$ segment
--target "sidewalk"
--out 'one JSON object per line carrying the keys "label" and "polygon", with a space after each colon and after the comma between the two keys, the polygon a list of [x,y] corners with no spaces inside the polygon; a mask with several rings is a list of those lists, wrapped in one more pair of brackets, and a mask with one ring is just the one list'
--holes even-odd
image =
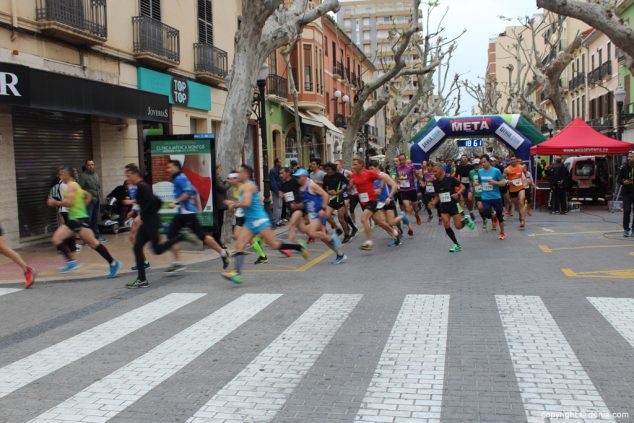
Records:
{"label": "sidewalk", "polygon": [[[62,280],[72,280],[92,278],[105,278],[109,268],[106,263],[97,253],[87,246],[83,246],[77,257],[81,264],[81,268],[68,274],[60,274],[57,269],[63,265],[62,259],[50,242],[46,240],[39,244],[17,250],[27,263],[37,271],[36,282],[46,282]],[[134,264],[134,257],[131,244],[128,239],[129,233],[124,232],[114,235],[105,235],[108,242],[105,244],[113,256],[123,263],[119,275],[134,274],[130,269]],[[180,243],[182,262],[188,265],[216,259],[220,256],[208,247],[203,248],[184,243]],[[0,256],[0,284],[23,283],[24,279],[20,268],[4,256]],[[167,268],[172,261],[172,254],[167,252],[159,256],[152,254],[150,245],[147,244],[145,251],[153,269]],[[285,232],[286,227],[275,230],[277,234]]]}

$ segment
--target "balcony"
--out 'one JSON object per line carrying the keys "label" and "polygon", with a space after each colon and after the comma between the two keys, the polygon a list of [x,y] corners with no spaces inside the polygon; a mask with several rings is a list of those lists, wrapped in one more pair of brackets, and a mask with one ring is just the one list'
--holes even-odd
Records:
{"label": "balcony", "polygon": [[305,81],[304,84],[304,91],[308,92],[312,92],[314,87],[313,83],[309,81]]}
{"label": "balcony", "polygon": [[596,118],[589,120],[589,125],[594,129],[601,132],[602,131],[613,130],[614,127],[613,116],[612,114],[608,114],[601,117]]}
{"label": "balcony", "polygon": [[573,78],[569,81],[568,86],[570,91],[572,91],[576,89],[585,85],[585,74],[583,73],[578,73],[577,75],[573,76]]}
{"label": "balcony", "polygon": [[178,30],[150,17],[144,16],[137,16],[132,18],[133,28],[133,47],[135,58],[141,61],[147,62],[155,66],[165,68],[174,67],[180,63],[180,35]]}
{"label": "balcony", "polygon": [[344,115],[340,114],[335,114],[335,126],[339,127],[340,128],[345,128],[346,126],[346,119]]}
{"label": "balcony", "polygon": [[106,0],[36,0],[36,17],[39,29],[44,32],[73,43],[88,45],[93,45],[103,43],[107,40],[107,27]]}
{"label": "balcony", "polygon": [[277,97],[284,100],[288,100],[288,80],[278,75],[270,74],[267,78],[267,95]]}
{"label": "balcony", "polygon": [[340,62],[336,62],[338,63],[335,63],[333,71],[335,77],[341,79],[345,78],[344,77],[344,68],[342,63]]}
{"label": "balcony", "polygon": [[588,73],[588,81],[591,85],[601,81],[611,77],[612,73],[612,61],[608,61]]}
{"label": "balcony", "polygon": [[227,75],[228,69],[228,56],[226,51],[217,48],[212,45],[203,43],[194,43],[194,65],[196,77],[205,82],[217,85],[223,83]]}

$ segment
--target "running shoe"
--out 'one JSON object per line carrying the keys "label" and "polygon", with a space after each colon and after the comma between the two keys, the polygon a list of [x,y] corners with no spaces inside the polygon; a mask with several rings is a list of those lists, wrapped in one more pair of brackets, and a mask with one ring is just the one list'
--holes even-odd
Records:
{"label": "running shoe", "polygon": [[456,252],[462,251],[462,249],[460,245],[458,244],[453,244],[449,250],[449,252],[453,253]]}
{"label": "running shoe", "polygon": [[341,242],[337,234],[333,233],[331,236],[331,241],[335,250],[339,249],[341,246]]}
{"label": "running shoe", "polygon": [[269,264],[268,257],[264,256],[265,257],[258,257],[258,258],[254,263],[255,265],[260,264]]}
{"label": "running shoe", "polygon": [[467,215],[464,217],[464,221],[465,223],[469,228],[472,232],[475,228],[475,224],[469,215]]}
{"label": "running shoe", "polygon": [[350,235],[348,234],[347,233],[342,241],[343,245],[344,244],[348,243],[351,239]]}
{"label": "running shoe", "polygon": [[173,274],[184,271],[186,268],[186,266],[182,264],[178,263],[175,263],[171,265],[163,272],[169,274]]}
{"label": "running shoe", "polygon": [[409,229],[408,230],[408,235],[409,237],[413,237],[414,235],[414,234],[413,230]]}
{"label": "running shoe", "polygon": [[[144,268],[147,269],[151,268],[150,262],[147,260],[145,260],[143,264]],[[138,269],[138,268],[135,263],[131,268],[132,271],[137,271]]]}
{"label": "running shoe", "polygon": [[629,237],[631,236],[631,232],[629,230],[625,230],[623,234],[623,237]]}
{"label": "running shoe", "polygon": [[502,240],[506,239],[505,238],[505,234],[503,233],[502,233],[499,235],[499,239]]}
{"label": "running shoe", "polygon": [[343,230],[340,228],[336,228],[336,232],[338,236],[342,235],[343,234]]}
{"label": "running shoe", "polygon": [[399,213],[402,218],[403,218],[402,222],[405,226],[409,226],[410,224],[410,223],[409,219],[404,211],[400,211]]}
{"label": "running shoe", "polygon": [[77,260],[67,261],[66,263],[63,267],[59,268],[59,272],[62,273],[67,273],[77,269],[81,267],[81,265]]}
{"label": "running shoe", "polygon": [[486,232],[487,228],[487,221],[485,220],[483,220],[482,225],[482,230],[485,230]]}
{"label": "running shoe", "polygon": [[309,256],[310,258],[310,253],[309,251],[306,243],[302,241],[300,241],[301,248],[300,253],[305,260],[308,260]]}
{"label": "running shoe", "polygon": [[342,256],[337,256],[331,263],[331,264],[336,265],[340,264],[346,261],[347,260],[347,256],[344,254],[340,255]]}
{"label": "running shoe", "polygon": [[314,239],[309,237],[307,241],[307,244],[313,244],[314,240]]}
{"label": "running shoe", "polygon": [[392,248],[393,247],[397,247],[395,246],[399,245],[396,238],[394,238],[388,243],[388,247]]}
{"label": "running shoe", "polygon": [[354,227],[351,232],[350,235],[351,240],[353,238],[357,235],[358,231],[358,228]]}
{"label": "running shoe", "polygon": [[525,223],[521,223],[520,226],[520,230],[524,230],[525,228]]}
{"label": "running shoe", "polygon": [[28,289],[33,285],[35,277],[35,273],[32,267],[27,267],[27,269],[24,273],[25,279],[25,289]]}
{"label": "running shoe", "polygon": [[360,247],[361,250],[365,250],[368,251],[373,250],[373,244],[371,244],[366,241]]}
{"label": "running shoe", "polygon": [[120,260],[114,260],[109,266],[109,271],[108,278],[111,279],[115,278],[122,264]]}
{"label": "running shoe", "polygon": [[292,256],[292,252],[289,250],[280,250],[280,252],[286,256],[288,258],[290,258]]}
{"label": "running shoe", "polygon": [[139,279],[136,279],[126,284],[126,288],[131,289],[144,288],[149,287],[150,283],[146,280],[143,281]]}
{"label": "running shoe", "polygon": [[422,225],[422,221],[421,217],[417,214],[416,213],[415,217],[417,225]]}
{"label": "running shoe", "polygon": [[232,258],[230,251],[225,249],[225,251],[226,255],[224,256],[221,255],[221,259],[223,264],[223,269],[225,269],[226,270],[229,266],[231,262]]}
{"label": "running shoe", "polygon": [[241,275],[236,270],[225,273],[222,274],[222,277],[234,283],[235,284],[241,284]]}

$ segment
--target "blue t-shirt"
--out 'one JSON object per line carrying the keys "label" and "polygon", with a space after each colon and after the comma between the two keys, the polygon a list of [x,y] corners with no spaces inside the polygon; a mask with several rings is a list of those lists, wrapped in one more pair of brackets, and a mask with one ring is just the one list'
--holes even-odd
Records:
{"label": "blue t-shirt", "polygon": [[478,174],[482,188],[482,201],[491,200],[498,200],[502,198],[499,186],[490,184],[489,181],[493,180],[498,181],[503,180],[503,176],[501,171],[498,168],[492,167],[487,171],[483,168],[478,170]]}
{"label": "blue t-shirt", "polygon": [[174,198],[177,199],[181,197],[185,193],[189,195],[189,198],[180,204],[177,209],[177,214],[190,214],[197,213],[198,209],[194,199],[197,195],[197,192],[188,179],[183,173],[178,173],[173,178],[173,188]]}
{"label": "blue t-shirt", "polygon": [[[378,201],[384,203],[385,203],[391,191],[389,185],[387,184],[383,184],[383,186],[380,192],[377,196]],[[382,183],[384,183],[380,180],[375,180],[374,182],[374,186],[375,190],[380,188]]]}

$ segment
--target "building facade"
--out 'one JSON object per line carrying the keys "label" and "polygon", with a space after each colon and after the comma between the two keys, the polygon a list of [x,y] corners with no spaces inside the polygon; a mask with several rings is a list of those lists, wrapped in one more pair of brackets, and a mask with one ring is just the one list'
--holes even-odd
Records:
{"label": "building facade", "polygon": [[[67,164],[80,169],[86,159],[94,159],[106,194],[123,181],[123,166],[131,161],[145,167],[148,155],[147,134],[218,133],[226,92],[224,81],[233,53],[241,2],[237,0],[185,0],[177,2],[165,0],[44,0],[30,1],[0,0],[0,189],[3,195],[0,201],[0,222],[10,242],[17,243],[44,236],[56,228],[55,212],[44,205],[57,165]],[[249,145],[253,151],[258,140],[255,135]],[[255,164],[257,157],[252,153],[251,161]]]}

